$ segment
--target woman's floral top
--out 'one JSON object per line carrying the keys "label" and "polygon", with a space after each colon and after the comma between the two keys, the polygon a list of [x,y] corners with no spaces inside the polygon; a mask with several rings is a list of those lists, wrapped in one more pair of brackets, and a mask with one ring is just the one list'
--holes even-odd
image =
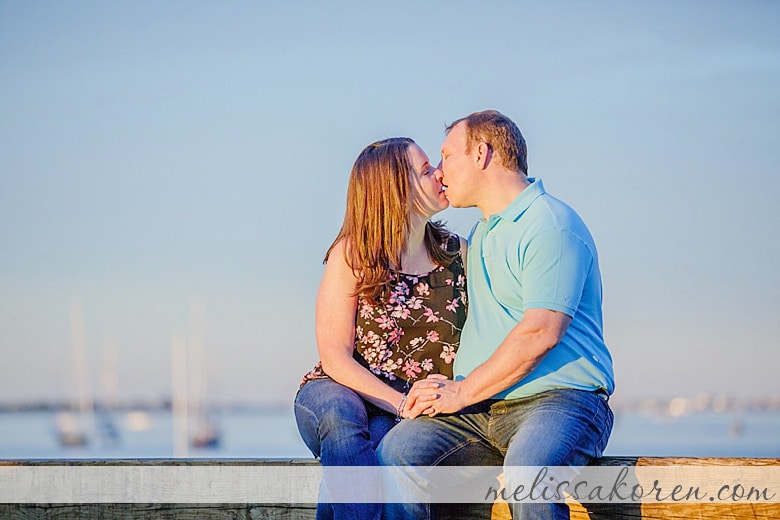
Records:
{"label": "woman's floral top", "polygon": [[[415,380],[423,379],[433,373],[441,373],[451,378],[453,374],[452,365],[459,343],[461,330],[466,317],[467,306],[466,281],[462,258],[459,253],[448,267],[440,266],[424,275],[411,275],[400,273],[392,275],[392,291],[386,302],[373,303],[359,296],[356,316],[355,359],[382,380],[401,392],[407,390]],[[314,368],[304,376],[301,386],[310,380],[326,377],[320,362]],[[459,237],[452,235],[447,244],[447,249],[454,252],[460,249]]]}

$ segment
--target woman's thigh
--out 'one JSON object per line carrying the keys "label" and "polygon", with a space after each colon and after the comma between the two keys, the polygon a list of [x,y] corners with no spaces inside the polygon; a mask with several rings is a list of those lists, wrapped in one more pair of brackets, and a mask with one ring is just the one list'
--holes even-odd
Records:
{"label": "woman's thigh", "polygon": [[322,441],[329,437],[335,440],[347,435],[363,435],[368,439],[370,435],[368,427],[368,413],[365,401],[351,389],[330,379],[323,378],[309,381],[301,388],[296,396],[294,408],[297,425],[302,438],[311,451],[318,457],[322,455]]}

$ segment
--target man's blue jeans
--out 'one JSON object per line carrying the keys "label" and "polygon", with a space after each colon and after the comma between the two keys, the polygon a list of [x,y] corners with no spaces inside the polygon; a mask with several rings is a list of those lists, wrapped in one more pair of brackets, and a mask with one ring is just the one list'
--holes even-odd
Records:
{"label": "man's blue jeans", "polygon": [[[415,466],[479,466],[502,465],[506,468],[514,466],[583,466],[602,454],[612,429],[613,416],[605,395],[593,392],[569,389],[562,389],[542,393],[532,397],[508,400],[490,400],[467,408],[457,414],[404,420],[384,437],[377,452],[383,465]],[[514,520],[539,519],[569,519],[568,507],[563,503],[510,503]],[[385,504],[385,518],[390,519],[432,519],[430,504]],[[410,476],[407,482],[401,482],[401,489],[411,489],[422,484]],[[510,471],[506,470],[506,489],[514,489]]]}
{"label": "man's blue jeans", "polygon": [[[395,424],[395,417],[369,404],[352,390],[330,379],[316,379],[306,383],[298,392],[294,406],[296,421],[303,441],[325,468],[329,466],[377,466],[379,462],[375,451],[382,438]],[[319,503],[317,511],[317,519],[380,519],[382,504]],[[325,469],[323,485],[327,485],[327,469]]]}

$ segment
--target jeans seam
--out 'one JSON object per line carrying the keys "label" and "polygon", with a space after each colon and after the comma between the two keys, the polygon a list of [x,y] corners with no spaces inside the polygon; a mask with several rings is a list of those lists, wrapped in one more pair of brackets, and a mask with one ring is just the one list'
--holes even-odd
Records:
{"label": "jeans seam", "polygon": [[[600,396],[594,394],[597,400],[597,406],[592,409],[592,413],[589,418],[590,424],[585,426],[588,427],[597,425],[596,419],[602,412],[602,403],[607,404]],[[606,433],[606,429],[602,429],[601,435],[597,444],[593,444],[594,455],[590,458],[596,458],[596,451],[604,451],[598,449]],[[577,438],[577,442],[573,443],[571,448],[567,454],[567,460],[572,452],[577,446],[580,446],[580,441],[585,433],[584,429]],[[579,392],[579,391],[586,392],[581,390],[573,390]]]}
{"label": "jeans seam", "polygon": [[[603,428],[602,434],[599,440],[597,447],[599,450],[599,457],[603,454],[609,439],[613,425],[614,421],[614,415],[610,421],[610,428]],[[605,419],[609,418],[612,413],[607,401],[604,401],[604,407]],[[606,426],[606,419],[603,425]]]}
{"label": "jeans seam", "polygon": [[[309,408],[295,401],[294,405],[294,409],[304,412],[314,420],[312,422],[317,425],[317,436],[320,437],[319,426],[319,422],[315,413]],[[319,455],[314,453],[307,444],[307,448],[312,452],[312,455],[316,458],[314,459],[318,459],[321,457]]]}
{"label": "jeans seam", "polygon": [[603,452],[602,443],[607,432],[606,428],[603,427],[606,425],[607,411],[608,406],[607,401],[600,396],[596,394],[597,400],[597,405],[591,418],[591,424],[595,425],[597,424],[596,419],[601,415],[603,415],[603,421],[598,422],[602,427],[598,442],[593,446],[594,450],[594,457],[600,456],[598,452]]}
{"label": "jeans seam", "polygon": [[466,440],[458,444],[451,449],[444,453],[432,463],[432,466],[437,466],[448,457],[461,449],[473,444],[479,444],[481,441],[478,439],[466,439]]}
{"label": "jeans seam", "polygon": [[508,409],[505,402],[495,405],[500,407],[500,413],[493,413],[492,407],[488,413],[487,430],[486,432],[487,442],[495,449],[496,449],[504,456],[506,455],[507,449],[499,445],[494,437],[494,431],[500,422],[508,417]]}

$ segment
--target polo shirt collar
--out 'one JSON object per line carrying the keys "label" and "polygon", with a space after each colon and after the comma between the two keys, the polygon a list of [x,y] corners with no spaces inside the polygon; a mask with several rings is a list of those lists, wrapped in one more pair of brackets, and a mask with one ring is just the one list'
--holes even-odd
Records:
{"label": "polo shirt collar", "polygon": [[496,222],[501,219],[512,221],[518,220],[526,210],[530,207],[534,200],[546,192],[541,179],[529,178],[530,184],[502,211],[489,217],[489,222]]}

